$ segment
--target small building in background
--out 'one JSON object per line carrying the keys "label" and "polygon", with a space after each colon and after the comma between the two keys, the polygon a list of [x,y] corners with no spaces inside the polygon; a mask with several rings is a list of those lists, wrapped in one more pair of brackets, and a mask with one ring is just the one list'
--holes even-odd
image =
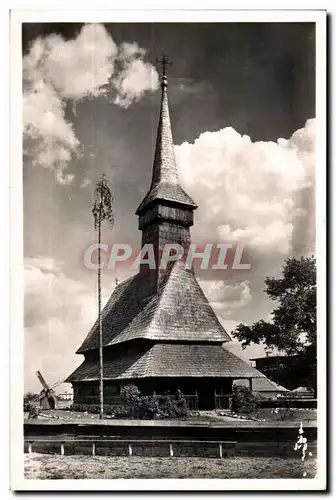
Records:
{"label": "small building in background", "polygon": [[72,401],[73,399],[73,392],[64,391],[66,392],[57,394],[57,396],[58,400],[63,401]]}
{"label": "small building in background", "polygon": [[309,398],[314,398],[314,392],[306,387],[305,387],[300,386],[293,390],[293,394],[294,392],[298,398],[306,399]]}
{"label": "small building in background", "polygon": [[283,366],[288,366],[293,364],[299,356],[277,355],[269,355],[271,354],[265,356],[257,358],[253,358],[250,360],[257,369],[263,372],[266,371],[271,371]]}
{"label": "small building in background", "polygon": [[291,391],[294,391],[299,386],[304,388],[312,378],[312,359],[301,355],[295,355],[291,356],[278,354],[276,355],[270,355],[258,358],[254,358],[250,360],[255,368],[266,376],[270,380],[281,386],[285,387]]}
{"label": "small building in background", "polygon": [[[258,394],[266,399],[275,399],[279,395],[284,395],[290,391],[282,386],[270,380],[266,377],[262,377],[258,378],[252,378],[252,391]],[[236,380],[232,383],[235,385],[242,385],[247,386],[246,381],[244,380]]]}

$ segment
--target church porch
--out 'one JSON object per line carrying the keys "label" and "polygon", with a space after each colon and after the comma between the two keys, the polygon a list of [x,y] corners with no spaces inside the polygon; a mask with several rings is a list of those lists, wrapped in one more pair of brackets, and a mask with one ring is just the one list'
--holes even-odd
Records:
{"label": "church porch", "polygon": [[[234,378],[212,377],[199,377],[186,378],[182,377],[170,378],[155,378],[142,381],[137,384],[142,394],[147,395],[154,395],[159,396],[167,393],[174,394],[179,390],[183,393],[190,405],[194,407],[189,409],[207,410],[224,409],[229,409],[229,400],[232,396]],[[249,378],[249,387],[252,388],[252,378]],[[197,402],[197,408],[195,408],[195,402]]]}
{"label": "church porch", "polygon": [[[104,381],[104,404],[114,404],[120,402],[120,390],[127,385],[136,385],[139,389],[142,395],[161,396],[167,394],[175,395],[179,389],[186,397],[188,405],[191,410],[203,410],[225,409],[229,408],[229,399],[232,395],[233,378],[212,377],[176,377],[172,378],[166,377],[157,377],[132,380],[108,380]],[[73,384],[74,390],[74,404],[99,404],[99,387],[98,382],[81,382]],[[249,379],[251,385],[253,379]]]}

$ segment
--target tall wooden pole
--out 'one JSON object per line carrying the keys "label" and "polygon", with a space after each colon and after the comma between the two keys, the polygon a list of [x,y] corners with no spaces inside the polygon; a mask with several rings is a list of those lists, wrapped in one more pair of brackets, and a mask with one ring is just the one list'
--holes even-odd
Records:
{"label": "tall wooden pole", "polygon": [[101,246],[102,223],[106,220],[113,229],[114,225],[114,213],[113,204],[114,202],[113,195],[104,174],[102,174],[101,180],[96,184],[96,188],[94,194],[94,200],[92,208],[92,212],[94,220],[94,227],[98,234],[98,260],[97,281],[98,303],[99,343],[99,391],[100,409],[99,416],[102,420],[104,412],[103,381],[103,332],[102,309],[101,286]]}
{"label": "tall wooden pole", "polygon": [[102,212],[102,192],[100,195],[99,211],[98,230],[98,273],[97,277],[98,295],[98,306],[99,328],[99,376],[100,374],[99,383],[100,407],[100,413],[99,418],[103,419],[104,408],[103,385],[103,329],[102,325],[101,302],[101,250],[100,246],[101,242],[101,234]]}

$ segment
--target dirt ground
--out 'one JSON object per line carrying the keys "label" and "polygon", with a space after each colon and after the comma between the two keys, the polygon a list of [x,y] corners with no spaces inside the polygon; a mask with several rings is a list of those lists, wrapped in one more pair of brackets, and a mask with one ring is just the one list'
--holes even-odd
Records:
{"label": "dirt ground", "polygon": [[123,478],[127,479],[136,478],[150,479],[159,478],[211,478],[215,479],[242,478],[260,478],[264,479],[271,478],[314,478],[316,473],[316,462],[312,458],[302,462],[300,458],[251,457],[237,457],[222,459],[186,458],[132,457],[67,456],[53,455],[30,454],[25,456],[25,479],[112,479]]}

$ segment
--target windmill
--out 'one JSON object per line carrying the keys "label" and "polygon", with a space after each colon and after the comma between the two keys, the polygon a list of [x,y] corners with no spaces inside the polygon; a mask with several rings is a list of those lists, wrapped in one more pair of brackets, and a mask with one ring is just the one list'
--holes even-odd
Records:
{"label": "windmill", "polygon": [[38,397],[38,400],[41,408],[46,409],[56,409],[57,400],[53,387],[51,387],[47,384],[40,371],[37,371],[36,374],[43,388]]}

